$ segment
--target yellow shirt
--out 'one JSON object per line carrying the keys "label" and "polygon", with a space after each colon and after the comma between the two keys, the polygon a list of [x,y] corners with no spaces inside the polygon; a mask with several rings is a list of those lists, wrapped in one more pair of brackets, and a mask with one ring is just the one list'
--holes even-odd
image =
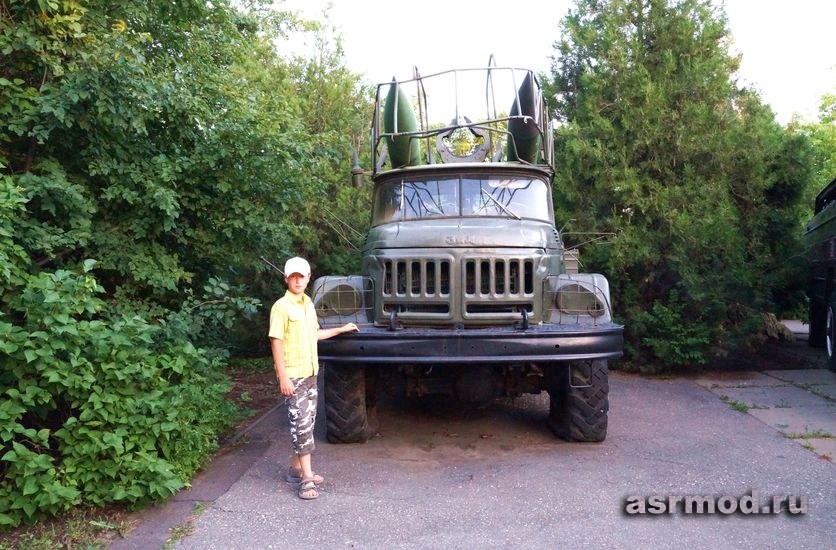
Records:
{"label": "yellow shirt", "polygon": [[297,296],[287,290],[285,295],[274,303],[271,309],[270,318],[269,337],[281,340],[285,367],[290,378],[301,378],[318,374],[317,332],[319,328],[315,309],[310,298],[304,294]]}

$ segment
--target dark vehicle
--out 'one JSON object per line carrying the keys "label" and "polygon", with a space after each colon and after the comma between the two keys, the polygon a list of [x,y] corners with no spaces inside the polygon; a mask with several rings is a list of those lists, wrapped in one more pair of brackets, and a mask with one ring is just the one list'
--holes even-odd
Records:
{"label": "dark vehicle", "polygon": [[809,299],[809,342],[812,347],[825,347],[829,369],[836,370],[836,348],[836,294],[833,287],[836,282],[836,178],[816,197],[814,217],[808,222],[802,240],[809,273],[807,292]]}
{"label": "dark vehicle", "polygon": [[[608,280],[600,274],[576,273],[576,251],[566,249],[555,224],[552,200],[552,129],[547,120],[541,89],[533,72],[521,69],[492,67],[451,71],[378,85],[372,132],[373,209],[370,228],[362,252],[362,274],[348,277],[326,276],[314,281],[314,302],[323,327],[356,321],[361,331],[320,342],[320,357],[325,367],[325,404],[328,439],[333,442],[363,442],[376,433],[375,404],[379,390],[407,396],[442,394],[477,405],[486,405],[498,397],[547,391],[550,397],[549,425],[558,436],[575,441],[602,441],[606,437],[608,406],[608,360],[622,355],[622,326],[613,323]],[[460,110],[462,96],[480,98],[481,119]],[[427,112],[436,105],[444,118],[448,123],[431,124]],[[428,92],[431,83],[440,82],[447,95]],[[510,106],[510,114],[497,113],[496,104]],[[508,103],[497,103],[500,90],[505,90]],[[427,97],[443,100],[428,107]],[[407,98],[406,89],[416,90],[412,99]]]}

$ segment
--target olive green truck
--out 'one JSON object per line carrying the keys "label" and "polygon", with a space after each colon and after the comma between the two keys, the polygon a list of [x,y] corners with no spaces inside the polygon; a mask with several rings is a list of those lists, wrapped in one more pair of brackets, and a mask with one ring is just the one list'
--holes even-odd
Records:
{"label": "olive green truck", "polygon": [[802,238],[805,262],[807,269],[807,293],[809,300],[809,342],[811,346],[824,348],[830,370],[836,370],[836,358],[834,353],[836,344],[836,284],[836,178],[819,193],[816,199],[814,215],[807,225]]}
{"label": "olive green truck", "polygon": [[[313,298],[322,327],[356,322],[361,330],[320,342],[320,359],[324,365],[324,397],[328,439],[332,442],[364,442],[377,432],[376,402],[383,391],[398,396],[444,395],[479,406],[503,396],[549,392],[548,424],[557,436],[573,441],[602,441],[606,436],[609,404],[608,360],[621,356],[623,327],[613,322],[609,283],[602,274],[578,273],[576,250],[567,250],[555,223],[551,189],[553,174],[552,129],[535,73],[524,69],[491,67],[450,71],[378,85],[371,131],[372,222],[362,249],[361,273],[353,276],[324,276],[313,282]],[[462,97],[479,99],[478,112],[465,112]],[[444,93],[428,92],[431,82]],[[497,111],[497,104],[511,109],[507,114]],[[362,179],[363,170],[355,166],[355,177]],[[440,113],[441,124],[429,116]]]}

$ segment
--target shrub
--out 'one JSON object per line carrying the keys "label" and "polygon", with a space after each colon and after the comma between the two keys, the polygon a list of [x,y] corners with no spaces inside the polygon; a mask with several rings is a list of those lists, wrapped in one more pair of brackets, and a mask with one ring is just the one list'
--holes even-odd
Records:
{"label": "shrub", "polygon": [[4,308],[9,314],[0,315],[0,396],[0,525],[11,525],[63,511],[76,504],[138,503],[165,498],[183,486],[216,448],[216,434],[233,416],[232,405],[223,399],[229,384],[205,350],[194,347],[188,339],[165,326],[153,325],[137,316],[114,319],[100,318],[103,302],[95,296],[102,289],[88,271],[94,262],[87,261],[78,273],[65,270],[22,277],[21,285],[4,289]]}

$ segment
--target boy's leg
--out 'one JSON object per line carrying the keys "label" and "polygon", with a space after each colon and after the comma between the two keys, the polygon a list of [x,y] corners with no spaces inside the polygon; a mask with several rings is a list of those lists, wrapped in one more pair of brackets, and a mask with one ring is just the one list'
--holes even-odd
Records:
{"label": "boy's leg", "polygon": [[299,460],[301,465],[302,479],[313,479],[313,474],[311,464],[311,453],[303,455],[299,455]]}
{"label": "boy's leg", "polygon": [[294,395],[287,397],[288,413],[290,424],[291,439],[294,455],[291,461],[291,467],[296,471],[301,471],[303,479],[314,476],[311,469],[311,454],[315,447],[313,434],[315,421],[318,394],[316,384],[316,376],[293,380],[294,388]]}

